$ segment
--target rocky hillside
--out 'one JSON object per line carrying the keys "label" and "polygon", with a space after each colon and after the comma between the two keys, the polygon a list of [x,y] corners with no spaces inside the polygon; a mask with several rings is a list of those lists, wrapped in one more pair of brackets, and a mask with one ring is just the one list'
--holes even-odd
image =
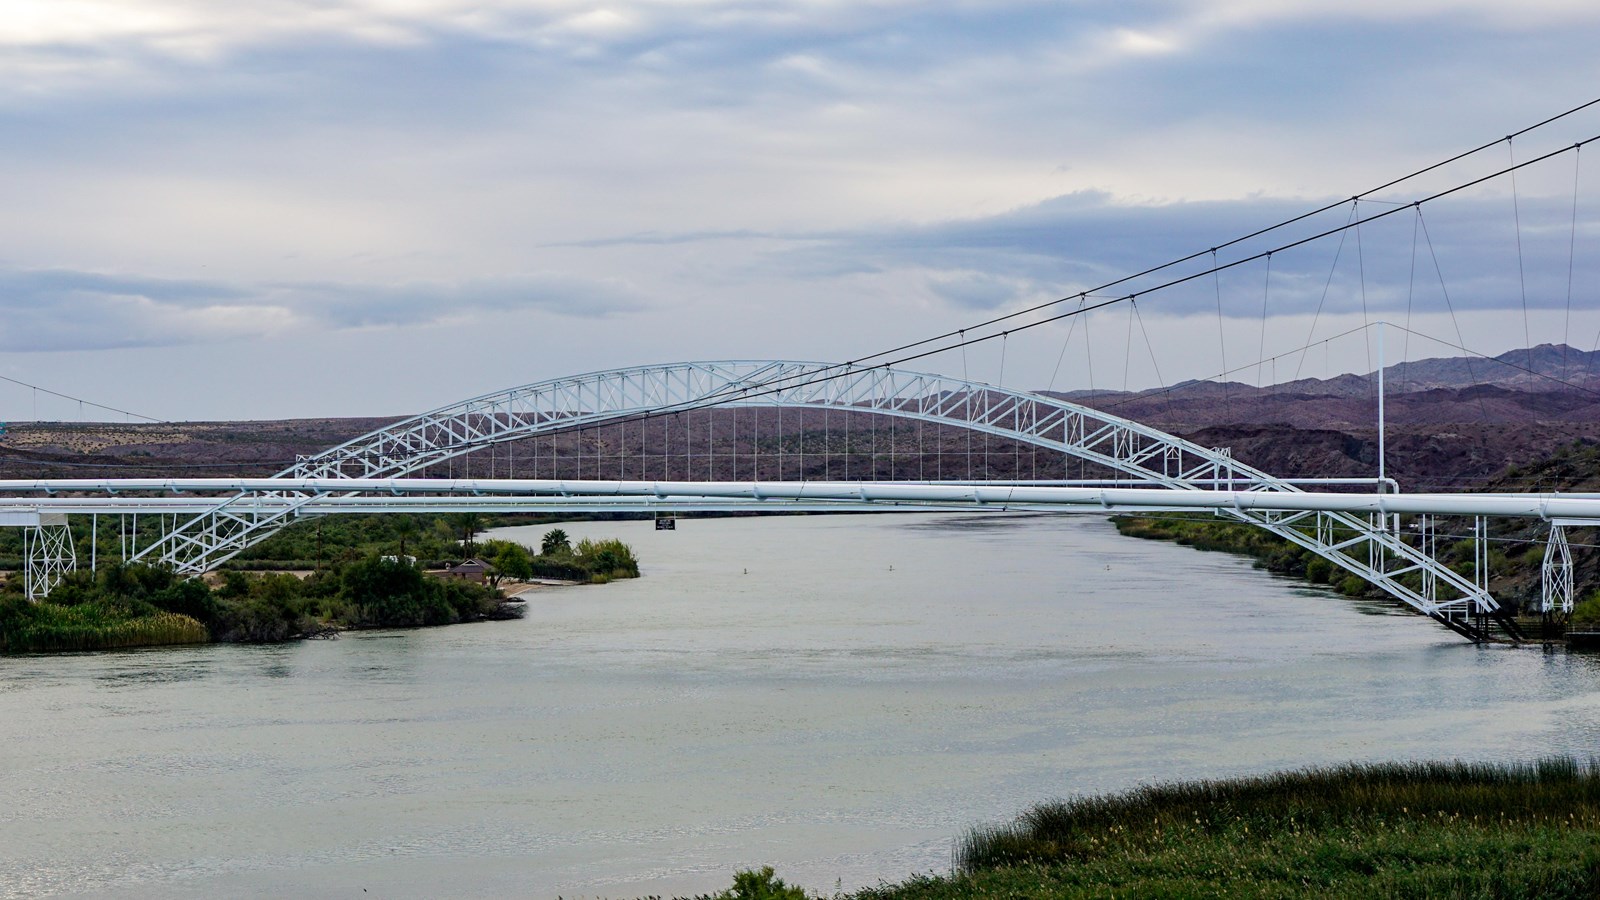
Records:
{"label": "rocky hillside", "polygon": [[[1496,359],[1432,359],[1400,364],[1386,369],[1387,470],[1409,490],[1470,489],[1495,481],[1524,489],[1543,489],[1546,475],[1536,464],[1564,446],[1600,444],[1600,354],[1544,344]],[[653,424],[640,436],[637,425],[526,443],[439,474],[465,471],[595,477],[639,477],[641,463],[689,452],[700,459],[672,477],[749,478],[758,464],[761,477],[779,477],[776,459],[783,454],[782,477],[907,477],[961,477],[987,469],[998,476],[1061,477],[1060,464],[996,440],[976,446],[964,431],[912,425],[872,430],[859,424],[847,443],[840,434],[842,413],[788,412],[782,441],[774,435],[773,420],[742,411],[717,410]],[[1207,446],[1230,447],[1237,458],[1274,473],[1289,476],[1371,476],[1377,469],[1375,378],[1371,374],[1300,380],[1263,388],[1242,384],[1191,383],[1166,390],[1066,395],[1079,402],[1173,431]],[[348,419],[148,424],[11,423],[0,441],[0,477],[131,476],[180,472],[261,476],[286,468],[300,455],[314,453],[385,424],[384,419]],[[763,432],[762,459],[734,453],[726,436]]]}

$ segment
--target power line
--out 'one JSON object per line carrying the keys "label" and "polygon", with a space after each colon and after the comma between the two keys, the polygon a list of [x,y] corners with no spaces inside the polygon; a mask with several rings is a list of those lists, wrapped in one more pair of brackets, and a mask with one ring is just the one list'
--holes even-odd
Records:
{"label": "power line", "polygon": [[1152,398],[1183,389],[1194,383],[1223,378],[1299,353],[1303,353],[1314,347],[1326,345],[1340,339],[1384,324],[1410,334],[1494,363],[1547,380],[1576,391],[1600,397],[1600,390],[1565,380],[1498,357],[1491,357],[1486,354],[1412,328],[1388,322],[1372,322],[1351,328],[1323,339],[1287,349],[1275,355],[1235,366],[1219,372],[1156,390],[1141,391],[1123,399],[1096,407],[1105,412],[1124,405]]}
{"label": "power line", "polygon": [[[1110,298],[1094,304],[1084,304],[1073,310],[976,337],[966,337],[969,327],[939,337],[960,336],[959,342],[881,362],[874,362],[865,368],[884,368],[985,342],[1129,301],[1269,257],[1408,210],[1417,209],[1429,203],[1569,152],[1576,152],[1583,146],[1600,140],[1600,135],[1594,135],[1576,143],[1437,192],[1420,199],[1362,218],[1353,219],[1342,225],[1244,257],[1172,279],[1144,290]],[[888,351],[844,363],[832,364],[801,374],[778,377],[756,385],[727,389],[747,398],[752,388],[764,388],[753,396],[763,396],[792,388],[846,377],[863,362],[906,349],[913,349],[941,338],[931,338]],[[990,321],[994,322],[1088,296],[1084,294],[1050,302]],[[718,405],[717,394],[678,406],[677,410]],[[828,374],[841,368],[843,372]],[[639,416],[662,414],[653,412]]]}
{"label": "power line", "polygon": [[1541,378],[1580,392],[1600,397],[1600,390],[1571,382],[1526,366],[1519,365],[1508,360],[1489,356],[1479,351],[1418,331],[1389,323],[1391,327],[1395,327],[1414,335],[1489,361]]}
{"label": "power line", "polygon": [[[722,391],[701,399],[672,407],[679,410],[718,405],[720,396],[745,398],[775,393],[795,387],[847,377],[853,370],[867,362],[954,336],[960,338],[957,342],[882,362],[873,362],[865,368],[884,368],[999,338],[1132,300],[1253,262],[1413,209],[1569,152],[1577,152],[1585,145],[1600,140],[1600,135],[1594,135],[1583,140],[1415,200],[1363,218],[1353,218],[1344,224],[1244,257],[1172,279],[1144,290],[1110,298],[1094,304],[1082,303],[1090,294],[1181,262],[1211,254],[1210,249],[1189,256],[1181,260],[1118,279],[1092,291],[1044,303],[971,326],[842,363],[831,364],[806,372]],[[1078,308],[1004,330],[969,338],[967,332],[1074,300],[1081,301]],[[1270,228],[1220,246],[1225,246],[1274,230]],[[638,413],[640,419],[661,413]],[[1322,210],[1344,205],[1345,200]]]}
{"label": "power line", "polygon": [[[1372,194],[1401,184],[1499,145],[1600,103],[1600,98],[1596,98],[1507,135],[1354,195],[1347,200],[1342,199],[1219,244],[1111,281],[1070,296],[1042,303],[958,329],[858,358],[842,365],[860,365],[877,357],[898,353],[974,330],[993,326],[1015,318],[1088,296],[1205,256],[1314,217],[1337,208],[1347,202],[1358,201]],[[1521,167],[1514,165],[1490,177],[1498,177]],[[1211,274],[1222,269],[1214,267],[1199,274]]]}
{"label": "power line", "polygon": [[[716,406],[733,400],[772,395],[798,387],[849,377],[861,369],[885,368],[999,338],[1005,340],[1011,334],[1068,319],[1171,288],[1282,253],[1443,198],[1540,163],[1600,140],[1599,134],[1407,203],[1398,203],[1384,211],[1362,218],[1353,217],[1344,224],[1244,257],[1167,280],[1152,287],[1091,304],[1086,302],[1092,295],[1255,238],[1405,182],[1600,103],[1597,98],[1545,120],[1373,188],[1348,200],[1341,200],[1217,245],[1106,283],[1095,288],[1019,310],[972,325],[846,361],[752,383],[723,387],[704,397],[597,423],[588,423],[550,430],[546,435],[577,432]],[[968,333],[1076,300],[1079,305],[1074,309],[999,331],[968,338]],[[956,342],[914,353],[904,353],[955,337]],[[892,359],[881,361],[883,357],[903,354]]]}
{"label": "power line", "polygon": [[138,418],[154,423],[159,423],[164,420],[127,410],[94,402],[21,381],[4,375],[0,375],[0,380],[56,397],[75,402],[83,406],[88,406],[131,417]]}
{"label": "power line", "polygon": [[1156,390],[1142,391],[1124,399],[1097,407],[1103,411],[1108,411],[1120,406],[1180,390],[1194,383],[1208,381],[1229,376],[1253,368],[1258,368],[1263,364],[1306,351],[1313,347],[1327,344],[1353,334],[1366,331],[1379,323],[1371,323],[1353,327],[1324,339],[1289,349],[1272,356],[1245,363],[1217,373]]}

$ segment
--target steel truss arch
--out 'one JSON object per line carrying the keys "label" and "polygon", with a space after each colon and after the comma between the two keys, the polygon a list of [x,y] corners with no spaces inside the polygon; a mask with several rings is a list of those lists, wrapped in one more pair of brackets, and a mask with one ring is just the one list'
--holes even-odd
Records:
{"label": "steel truss arch", "polygon": [[[637,417],[717,406],[828,409],[878,414],[966,429],[1039,447],[1103,466],[1137,481],[1173,490],[1300,491],[1295,485],[1233,459],[1226,448],[1207,448],[1149,426],[1057,398],[960,379],[881,366],[858,369],[799,361],[709,361],[623,368],[542,381],[466,400],[406,419],[297,462],[278,476],[309,478],[397,478],[485,447]],[[1363,579],[1472,640],[1488,639],[1480,620],[1500,610],[1485,589],[1403,539],[1385,518],[1330,512],[1286,513],[1233,509],[1221,515],[1270,531]],[[283,527],[311,500],[331,493],[245,492],[220,502],[216,508],[182,522],[138,555],[190,574],[204,572]]]}

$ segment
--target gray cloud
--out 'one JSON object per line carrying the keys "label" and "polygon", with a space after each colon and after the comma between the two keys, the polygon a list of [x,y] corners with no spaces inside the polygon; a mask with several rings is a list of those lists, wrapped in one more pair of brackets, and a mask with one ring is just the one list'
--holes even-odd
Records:
{"label": "gray cloud", "polygon": [[[770,262],[779,272],[825,279],[852,273],[926,272],[931,292],[963,308],[992,309],[1050,296],[1066,296],[1198,251],[1199,259],[1119,285],[1112,294],[1145,293],[1154,310],[1176,314],[1215,310],[1219,288],[1228,312],[1259,315],[1265,292],[1271,314],[1360,311],[1394,311],[1421,303],[1457,309],[1521,308],[1555,308],[1568,303],[1569,252],[1576,302],[1590,301],[1588,286],[1600,282],[1600,259],[1583,251],[1600,243],[1600,215],[1580,213],[1574,229],[1570,197],[1524,197],[1516,214],[1509,197],[1473,197],[1425,207],[1422,226],[1410,210],[1344,233],[1274,254],[1270,278],[1264,259],[1152,293],[1164,285],[1210,268],[1205,242],[1245,235],[1314,208],[1317,202],[1263,199],[1128,206],[1100,193],[1086,192],[1054,199],[997,216],[922,226],[872,229],[848,234],[800,235]],[[1350,218],[1346,205],[1310,220],[1219,252],[1217,260],[1225,264],[1337,228]],[[1364,203],[1362,218],[1394,207]]]}
{"label": "gray cloud", "polygon": [[[0,218],[0,350],[130,348],[112,353],[30,354],[29,378],[105,376],[112,357],[209,366],[250,350],[258,368],[282,356],[307,369],[471,336],[457,351],[544,369],[505,368],[517,380],[574,369],[683,355],[818,357],[860,353],[1081,289],[1280,219],[1586,100],[1600,78],[1600,6],[1563,0],[1535,0],[1516,9],[1483,0],[1269,2],[1265,0],[1154,0],[1120,3],[723,0],[692,4],[421,1],[404,5],[290,0],[248,5],[159,0],[170,16],[140,17],[145,0],[86,0],[103,14],[51,22],[48,0],[23,0],[47,27],[0,34],[0,185],[12,214]],[[1453,305],[1465,311],[1558,310],[1565,302],[1569,169],[1523,182],[1521,274],[1506,196],[1484,192],[1429,209],[1428,220]],[[1444,303],[1429,254],[1410,281],[1411,228],[1376,224],[1335,260],[1332,241],[1278,256],[1272,263],[1272,313],[1339,315]],[[1166,292],[1140,307],[1149,316],[1215,313],[1218,292],[1229,316],[1260,315],[1265,269],[1257,264]],[[1585,173],[1574,295],[1594,306],[1597,189]],[[1518,156],[1600,132],[1593,115],[1517,146]],[[427,389],[462,395],[486,387],[462,371],[428,376]],[[525,353],[531,331],[551,323],[536,357]],[[361,412],[373,394],[352,389],[344,411]]]}
{"label": "gray cloud", "polygon": [[389,327],[428,324],[461,319],[477,319],[496,312],[541,310],[566,316],[597,318],[641,310],[645,305],[641,295],[619,281],[553,275],[534,275],[467,279],[459,282],[416,282],[390,286],[323,283],[291,284],[268,289],[271,296],[286,298],[286,305],[332,327]]}
{"label": "gray cloud", "polygon": [[469,279],[457,282],[416,282],[393,285],[310,283],[246,285],[197,280],[153,278],[60,270],[0,270],[0,314],[8,325],[0,335],[0,351],[51,351],[166,346],[277,335],[310,328],[333,329],[416,326],[455,321],[480,323],[498,313],[540,311],[571,317],[598,318],[642,309],[646,305],[638,294],[619,282],[550,275]]}

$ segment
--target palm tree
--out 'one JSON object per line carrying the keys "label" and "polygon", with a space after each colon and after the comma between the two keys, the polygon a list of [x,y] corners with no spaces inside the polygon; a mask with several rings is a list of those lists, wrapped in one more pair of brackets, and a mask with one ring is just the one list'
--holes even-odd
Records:
{"label": "palm tree", "polygon": [[470,558],[475,554],[476,548],[473,538],[480,528],[480,519],[478,514],[474,512],[460,513],[455,518],[455,524],[461,529],[463,537],[461,542],[464,556]]}
{"label": "palm tree", "polygon": [[549,531],[542,537],[540,555],[549,556],[564,553],[570,554],[571,548],[568,534],[562,529],[558,528]]}
{"label": "palm tree", "polygon": [[398,554],[402,557],[406,556],[407,539],[415,536],[417,529],[417,523],[410,515],[398,515],[393,518],[393,529],[399,541]]}

